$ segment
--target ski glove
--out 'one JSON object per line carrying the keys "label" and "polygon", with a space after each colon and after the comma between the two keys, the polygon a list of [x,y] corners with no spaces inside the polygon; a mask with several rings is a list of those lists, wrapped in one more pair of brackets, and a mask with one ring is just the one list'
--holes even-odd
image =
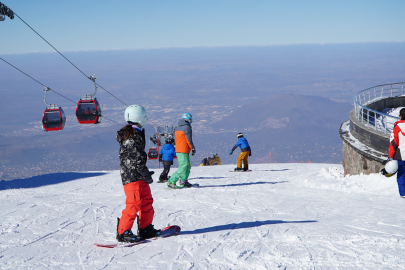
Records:
{"label": "ski glove", "polygon": [[160,162],[164,161],[162,159],[162,155],[159,155],[159,162]]}
{"label": "ski glove", "polygon": [[233,150],[232,152],[231,150],[229,155],[232,155],[233,154]]}
{"label": "ski glove", "polygon": [[381,163],[383,164],[381,165],[386,165],[389,161],[393,160],[393,158],[389,158]]}
{"label": "ski glove", "polygon": [[192,151],[192,156],[194,156],[196,152],[195,149],[190,150]]}
{"label": "ski glove", "polygon": [[145,183],[150,184],[154,183],[153,182],[153,180],[151,176],[154,174],[154,171],[150,171],[146,170],[145,172],[141,173],[142,176]]}

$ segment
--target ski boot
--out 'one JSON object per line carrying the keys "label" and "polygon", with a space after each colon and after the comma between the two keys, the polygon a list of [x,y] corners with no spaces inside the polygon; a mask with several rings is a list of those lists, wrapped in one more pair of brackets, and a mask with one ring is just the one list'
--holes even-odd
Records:
{"label": "ski boot", "polygon": [[243,171],[248,171],[249,170],[248,165],[245,165],[243,169]]}
{"label": "ski boot", "polygon": [[154,229],[153,225],[151,224],[146,227],[147,228],[141,229],[140,230],[138,225],[138,230],[139,236],[145,239],[152,238],[154,238],[160,236],[161,232],[161,230],[158,230]]}
{"label": "ski boot", "polygon": [[168,181],[168,188],[175,189],[181,188],[177,186],[176,183],[169,183]]}
{"label": "ski boot", "polygon": [[163,183],[168,182],[168,176],[166,175],[160,175],[158,183]]}
{"label": "ski boot", "polygon": [[242,168],[238,167],[233,170],[236,172],[238,172],[244,170]]}
{"label": "ski boot", "polygon": [[180,182],[180,187],[185,188],[183,187],[188,188],[194,186],[187,181],[183,181],[185,182]]}
{"label": "ski boot", "polygon": [[120,219],[118,217],[117,219],[117,234],[116,238],[118,241],[119,242],[126,242],[131,243],[138,242],[144,239],[142,239],[142,238],[137,235],[134,235],[132,231],[130,230],[125,231],[123,234],[119,234],[118,232],[118,228]]}

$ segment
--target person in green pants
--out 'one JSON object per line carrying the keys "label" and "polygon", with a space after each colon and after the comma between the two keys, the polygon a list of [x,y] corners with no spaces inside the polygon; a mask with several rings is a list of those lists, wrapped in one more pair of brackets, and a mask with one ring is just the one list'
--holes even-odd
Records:
{"label": "person in green pants", "polygon": [[[179,166],[176,172],[172,175],[168,181],[168,188],[177,188],[190,187],[193,185],[188,182],[188,178],[190,173],[191,165],[189,154],[191,152],[194,157],[196,151],[192,139],[192,128],[191,130],[192,116],[188,113],[184,113],[181,120],[179,120],[177,129],[176,129],[175,133],[176,155],[178,160]],[[179,181],[179,186],[176,185],[177,181]]]}

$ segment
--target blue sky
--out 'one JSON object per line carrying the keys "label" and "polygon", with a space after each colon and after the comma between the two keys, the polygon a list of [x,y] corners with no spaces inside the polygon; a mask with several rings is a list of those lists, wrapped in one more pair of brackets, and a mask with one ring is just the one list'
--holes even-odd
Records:
{"label": "blue sky", "polygon": [[[283,1],[279,0],[269,1],[259,0],[251,1],[229,0],[147,1],[128,0],[115,1],[74,0],[66,1],[44,0],[39,1],[25,0],[0,0],[61,51],[127,49],[206,46],[244,46],[267,45],[376,42],[405,42],[405,36],[405,0],[364,1],[342,1]],[[39,52],[49,52],[54,51],[17,18],[0,22],[0,31],[2,38],[0,45],[0,54]]]}

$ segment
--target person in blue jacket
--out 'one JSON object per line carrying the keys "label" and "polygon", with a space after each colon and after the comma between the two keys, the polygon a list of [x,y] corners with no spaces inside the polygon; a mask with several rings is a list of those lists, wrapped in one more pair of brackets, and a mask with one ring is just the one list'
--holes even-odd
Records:
{"label": "person in blue jacket", "polygon": [[173,165],[173,158],[176,157],[175,147],[172,144],[173,141],[172,138],[166,138],[165,142],[167,143],[163,146],[163,147],[160,152],[159,161],[163,163],[164,168],[159,178],[158,184],[159,183],[163,183],[168,181],[168,174],[170,170],[171,165]]}
{"label": "person in blue jacket", "polygon": [[[233,152],[237,147],[240,147],[241,151],[241,152],[238,158],[237,164],[237,168],[235,168],[235,171],[248,171],[248,156],[251,156],[251,149],[247,140],[243,135],[243,134],[239,132],[237,136],[238,140],[236,144],[232,149],[230,153],[231,156]],[[242,170],[242,160],[244,165]]]}

